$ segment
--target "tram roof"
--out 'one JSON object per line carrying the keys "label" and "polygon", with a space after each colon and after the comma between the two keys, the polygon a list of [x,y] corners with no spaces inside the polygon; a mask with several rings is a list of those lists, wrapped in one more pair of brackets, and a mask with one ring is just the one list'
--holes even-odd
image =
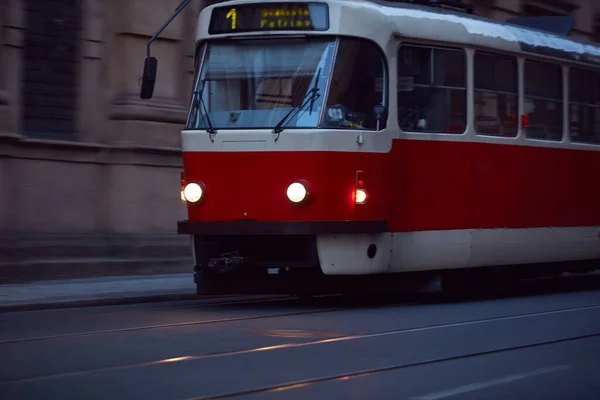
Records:
{"label": "tram roof", "polygon": [[[475,46],[517,53],[525,53],[600,66],[600,46],[593,42],[526,27],[451,10],[397,1],[383,0],[317,0],[330,6],[331,27],[329,31],[319,33],[356,35],[373,39],[387,30],[388,34],[404,39],[415,39],[453,43],[468,46]],[[212,5],[203,10],[205,18],[202,23],[208,25],[211,10],[215,7],[250,3],[242,0],[233,0]],[[372,22],[382,18],[387,18],[387,22],[375,28],[369,23],[355,24],[362,18],[367,22]],[[289,2],[293,0],[262,0],[255,3]],[[353,20],[351,24],[340,24],[342,12],[345,16],[344,21]],[[198,39],[207,38],[207,32],[198,32]]]}

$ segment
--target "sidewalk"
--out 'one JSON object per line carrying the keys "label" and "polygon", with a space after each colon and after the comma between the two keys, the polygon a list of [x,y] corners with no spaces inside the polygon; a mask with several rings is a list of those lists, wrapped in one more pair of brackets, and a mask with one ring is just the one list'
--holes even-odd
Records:
{"label": "sidewalk", "polygon": [[192,274],[193,262],[189,238],[181,235],[173,234],[5,234],[0,233],[0,287],[4,284],[21,284],[55,280],[99,278],[114,276],[153,276],[165,274]]}
{"label": "sidewalk", "polygon": [[48,281],[20,284],[8,284],[0,285],[0,312],[27,310],[34,310],[92,305],[102,305],[123,304],[141,302],[197,299],[192,273],[184,274],[175,274],[144,276],[129,276],[79,279]]}

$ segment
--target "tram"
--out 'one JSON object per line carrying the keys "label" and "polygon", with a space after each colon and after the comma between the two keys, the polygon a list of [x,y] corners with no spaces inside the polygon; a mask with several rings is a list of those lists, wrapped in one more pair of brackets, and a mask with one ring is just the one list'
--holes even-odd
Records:
{"label": "tram", "polygon": [[[286,284],[295,283],[310,291],[320,282],[358,282],[359,286],[378,278],[383,282],[414,276],[442,277],[448,288],[467,278],[467,271],[535,271],[539,273],[594,270],[600,259],[600,46],[567,36],[568,32],[546,32],[518,22],[502,23],[473,15],[468,11],[390,1],[368,0],[271,1],[235,0],[211,5],[200,11],[195,42],[195,75],[187,123],[182,132],[183,169],[180,195],[187,204],[188,220],[178,222],[178,233],[191,236],[197,293],[251,292],[260,281],[278,282],[268,290],[292,293]],[[141,98],[152,97],[158,61],[150,55],[150,44],[186,4],[186,0],[150,41],[142,81]]]}

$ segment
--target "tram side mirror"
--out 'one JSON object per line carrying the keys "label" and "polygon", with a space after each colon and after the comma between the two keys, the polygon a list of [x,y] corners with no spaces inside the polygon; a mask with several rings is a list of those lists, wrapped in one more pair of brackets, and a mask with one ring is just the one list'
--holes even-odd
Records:
{"label": "tram side mirror", "polygon": [[147,57],[145,61],[144,66],[143,75],[141,81],[141,86],[140,99],[148,99],[152,98],[154,90],[156,80],[157,70],[157,59],[154,57]]}

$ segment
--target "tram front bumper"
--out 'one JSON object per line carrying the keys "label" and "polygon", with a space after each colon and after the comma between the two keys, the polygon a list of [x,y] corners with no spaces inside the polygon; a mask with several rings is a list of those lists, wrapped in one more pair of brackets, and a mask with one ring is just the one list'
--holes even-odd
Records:
{"label": "tram front bumper", "polygon": [[386,220],[342,221],[273,222],[239,220],[241,221],[221,222],[189,221],[178,221],[178,234],[195,235],[307,235],[355,234],[374,234],[388,232],[388,225]]}

